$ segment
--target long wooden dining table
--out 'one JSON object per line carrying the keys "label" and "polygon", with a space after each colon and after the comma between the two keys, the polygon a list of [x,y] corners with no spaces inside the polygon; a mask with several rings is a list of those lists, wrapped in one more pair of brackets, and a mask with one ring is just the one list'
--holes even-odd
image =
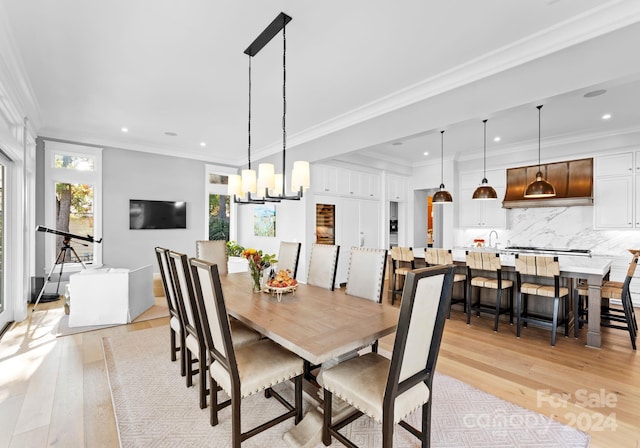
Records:
{"label": "long wooden dining table", "polygon": [[319,287],[299,283],[295,291],[283,294],[280,302],[276,294],[265,292],[252,293],[251,278],[246,272],[221,275],[221,283],[228,314],[313,364],[319,364],[365,346],[395,331],[398,319],[399,309],[368,300],[346,295],[342,288],[332,291]]}

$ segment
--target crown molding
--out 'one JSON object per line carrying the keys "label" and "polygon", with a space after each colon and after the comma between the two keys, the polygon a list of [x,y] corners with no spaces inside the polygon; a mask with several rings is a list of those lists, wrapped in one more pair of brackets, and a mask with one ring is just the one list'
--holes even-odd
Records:
{"label": "crown molding", "polygon": [[[491,76],[628,26],[640,22],[640,0],[612,0],[590,10],[474,59],[388,95],[287,137],[288,147],[292,148],[355,125]],[[279,142],[256,150],[256,156],[263,157],[277,152]]]}

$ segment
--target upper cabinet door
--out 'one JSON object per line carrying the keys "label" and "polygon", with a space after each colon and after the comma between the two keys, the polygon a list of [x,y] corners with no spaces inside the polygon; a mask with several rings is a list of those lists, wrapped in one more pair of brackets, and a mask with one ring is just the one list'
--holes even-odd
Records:
{"label": "upper cabinet door", "polygon": [[604,177],[596,179],[595,190],[595,226],[598,228],[633,228],[632,207],[633,181],[633,176],[624,176],[620,177],[614,176],[612,177]]}
{"label": "upper cabinet door", "polygon": [[407,199],[407,194],[408,186],[407,181],[403,178],[389,175],[387,178],[387,200],[394,202],[405,202]]}
{"label": "upper cabinet door", "polygon": [[596,177],[605,176],[629,175],[633,173],[633,153],[629,152],[630,153],[625,153],[603,156],[596,158]]}

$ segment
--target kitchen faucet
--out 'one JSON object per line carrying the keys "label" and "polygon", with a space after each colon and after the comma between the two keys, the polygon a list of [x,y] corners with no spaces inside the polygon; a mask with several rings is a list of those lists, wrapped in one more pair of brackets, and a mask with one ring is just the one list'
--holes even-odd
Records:
{"label": "kitchen faucet", "polygon": [[[499,237],[497,231],[493,230],[492,230],[489,235],[489,247],[495,247],[493,246],[492,245],[492,236],[494,233],[496,237],[496,241]],[[497,243],[496,244],[497,246]]]}

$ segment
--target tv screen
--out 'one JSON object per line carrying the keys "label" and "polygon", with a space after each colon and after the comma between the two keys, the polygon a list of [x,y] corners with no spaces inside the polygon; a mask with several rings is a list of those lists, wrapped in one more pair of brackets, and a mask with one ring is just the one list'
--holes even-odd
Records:
{"label": "tv screen", "polygon": [[163,201],[147,200],[135,200],[131,199],[129,204],[130,218],[130,229],[186,229],[186,202]]}

